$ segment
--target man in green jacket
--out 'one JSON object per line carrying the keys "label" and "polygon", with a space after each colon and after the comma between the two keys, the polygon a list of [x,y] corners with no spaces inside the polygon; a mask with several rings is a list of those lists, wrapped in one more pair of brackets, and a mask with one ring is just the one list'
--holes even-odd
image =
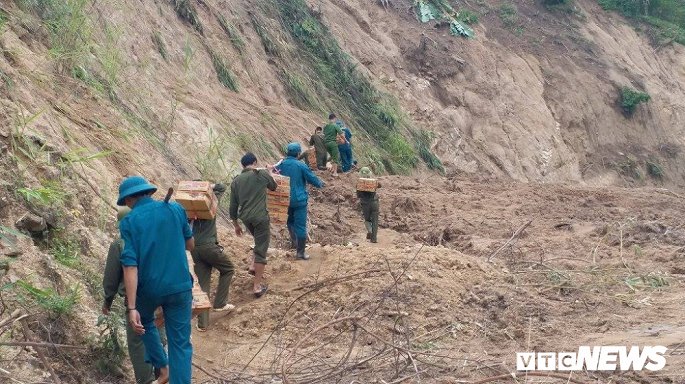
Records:
{"label": "man in green jacket", "polygon": [[316,155],[317,169],[320,170],[326,170],[327,149],[322,132],[322,127],[317,127],[314,133],[311,137],[309,141],[309,145],[314,146]]}
{"label": "man in green jacket", "polygon": [[333,176],[338,176],[337,172],[338,166],[340,162],[340,157],[338,145],[337,140],[337,136],[343,134],[342,130],[340,126],[336,124],[336,115],[332,113],[329,116],[329,123],[324,126],[323,130],[324,136],[324,140],[328,153],[331,157],[332,169]]}
{"label": "man in green jacket", "polygon": [[[192,229],[195,240],[195,248],[191,253],[194,263],[194,271],[197,276],[199,285],[203,291],[210,295],[211,285],[211,275],[213,267],[219,271],[219,280],[213,304],[213,310],[217,312],[224,311],[231,311],[236,307],[228,302],[229,289],[234,272],[234,266],[229,257],[223,251],[223,247],[218,243],[216,224],[216,219],[206,220],[197,219],[193,221]],[[202,332],[207,330],[209,318],[209,312],[203,312],[198,317],[197,329]],[[218,183],[213,186],[213,191],[219,201],[226,190],[226,186],[222,184]]]}
{"label": "man in green jacket", "polygon": [[[104,299],[102,312],[105,316],[110,314],[112,304],[117,294],[120,296],[125,297],[122,265],[120,261],[120,256],[123,249],[123,242],[118,236],[110,245],[107,257],[103,279]],[[126,331],[128,352],[133,368],[136,381],[137,384],[151,384],[155,379],[154,370],[152,365],[145,362],[145,348],[142,339],[133,329],[130,322],[126,321]],[[131,210],[127,207],[121,207],[118,212],[117,221],[121,221]]]}
{"label": "man in green jacket", "polygon": [[229,213],[237,236],[242,236],[243,231],[237,219],[240,219],[254,238],[255,243],[254,248],[253,270],[254,274],[253,290],[255,297],[260,298],[267,290],[267,286],[262,284],[264,270],[267,262],[266,258],[270,240],[270,221],[266,203],[266,188],[274,192],[278,185],[266,169],[257,169],[257,159],[255,155],[249,152],[242,157],[241,162],[243,169],[242,173],[235,178],[231,185],[231,192]]}

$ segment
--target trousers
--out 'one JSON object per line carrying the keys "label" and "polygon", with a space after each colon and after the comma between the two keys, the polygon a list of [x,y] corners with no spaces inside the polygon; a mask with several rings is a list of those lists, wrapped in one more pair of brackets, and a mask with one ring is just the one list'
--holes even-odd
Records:
{"label": "trousers", "polygon": [[298,239],[307,239],[307,204],[305,203],[304,205],[296,206],[292,206],[288,208],[288,214],[287,225],[288,229],[293,231]]}
{"label": "trousers", "polygon": [[[169,367],[169,384],[190,384],[192,376],[192,345],[190,341],[192,308],[192,290],[156,297],[137,298],[137,306],[145,332],[141,337],[143,341],[149,360],[155,368]],[[162,345],[158,329],[154,324],[154,311],[158,306],[162,306],[169,351],[168,357]]]}
{"label": "trousers", "polygon": [[341,166],[341,171],[345,172],[349,171],[352,167],[353,161],[351,145],[349,144],[342,144],[344,145],[339,145],[339,149]]}
{"label": "trousers", "polygon": [[[225,306],[228,302],[229,289],[234,273],[234,266],[229,257],[223,251],[222,247],[217,244],[206,244],[197,246],[191,253],[194,263],[194,271],[197,276],[199,285],[203,291],[210,295],[212,268],[218,269],[219,275],[219,282],[214,296],[213,307],[218,308]],[[209,312],[203,312],[198,317],[198,328],[205,328],[208,326]]]}

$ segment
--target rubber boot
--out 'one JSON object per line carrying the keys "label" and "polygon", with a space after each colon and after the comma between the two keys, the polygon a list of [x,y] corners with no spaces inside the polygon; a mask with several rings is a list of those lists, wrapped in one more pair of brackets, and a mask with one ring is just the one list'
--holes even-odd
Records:
{"label": "rubber boot", "polygon": [[307,239],[305,238],[300,238],[302,239],[297,239],[297,248],[296,259],[301,260],[308,260],[309,256],[305,254],[305,251]]}
{"label": "rubber boot", "polygon": [[372,235],[372,229],[373,227],[372,222],[366,221],[365,220],[365,225],[367,232],[366,240],[367,239],[371,239]]}
{"label": "rubber boot", "polygon": [[291,227],[288,227],[288,229],[290,237],[291,244],[290,246],[291,248],[289,249],[297,249],[297,240],[295,232]]}

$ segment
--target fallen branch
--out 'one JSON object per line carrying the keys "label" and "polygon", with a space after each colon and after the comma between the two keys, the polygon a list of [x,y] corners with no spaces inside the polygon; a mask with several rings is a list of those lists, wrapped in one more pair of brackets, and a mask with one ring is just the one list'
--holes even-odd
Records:
{"label": "fallen branch", "polygon": [[533,220],[531,219],[517,230],[514,233],[510,239],[503,245],[489,256],[488,255],[487,261],[490,262],[492,258],[494,258],[497,254],[508,246],[521,235],[524,230],[531,224]]}
{"label": "fallen branch", "polygon": [[213,374],[198,364],[194,362],[192,362],[192,365],[199,370],[212,378],[217,380],[221,383],[228,381],[228,380],[224,378],[217,375]]}
{"label": "fallen branch", "polygon": [[52,348],[76,349],[88,349],[88,347],[82,346],[69,345],[61,344],[48,343],[34,342],[15,342],[0,342],[0,345],[9,346],[33,347]]}
{"label": "fallen branch", "polygon": [[[38,354],[39,358],[44,366],[49,372],[51,376],[53,383],[58,384],[62,383],[58,376],[56,374],[54,370],[47,360],[43,352],[40,348],[36,348],[36,353]],[[30,330],[25,319],[24,318],[21,322],[23,328],[23,332],[27,340],[31,340],[30,334]],[[44,344],[42,343],[36,343],[39,344]]]}

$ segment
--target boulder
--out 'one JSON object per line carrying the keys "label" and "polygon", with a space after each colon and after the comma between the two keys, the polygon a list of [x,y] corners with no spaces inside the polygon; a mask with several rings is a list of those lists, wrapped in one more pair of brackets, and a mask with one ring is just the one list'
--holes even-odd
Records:
{"label": "boulder", "polygon": [[14,224],[19,230],[23,230],[33,234],[36,233],[41,233],[47,229],[47,224],[45,219],[29,212],[27,212]]}

